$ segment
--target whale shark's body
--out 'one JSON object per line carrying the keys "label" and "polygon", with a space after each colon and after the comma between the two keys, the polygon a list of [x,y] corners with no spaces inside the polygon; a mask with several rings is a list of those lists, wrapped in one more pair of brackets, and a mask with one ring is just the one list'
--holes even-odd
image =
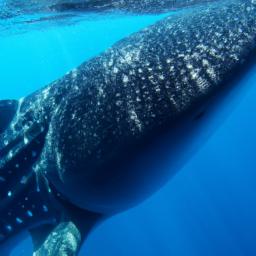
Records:
{"label": "whale shark's body", "polygon": [[[81,242],[95,223],[107,217],[137,204],[158,189],[176,172],[199,145],[193,142],[193,137],[198,137],[203,115],[214,111],[215,107],[230,91],[234,83],[255,54],[256,48],[256,6],[253,0],[235,0],[223,2],[221,6],[213,4],[206,9],[198,8],[193,11],[169,17],[119,42],[100,55],[83,64],[52,84],[18,101],[0,101],[0,112],[2,116],[0,126],[0,193],[1,197],[0,210],[0,239],[5,241],[22,230],[30,228],[35,245],[36,255],[75,255],[79,248]],[[158,155],[152,160],[152,154]]]}
{"label": "whale shark's body", "polygon": [[166,12],[180,8],[209,2],[213,2],[215,0],[189,0],[191,1],[183,0],[139,0],[125,0],[127,1],[119,0],[105,0],[101,1],[95,0],[88,1],[80,0],[59,0],[55,1],[51,1],[47,7],[52,10],[65,11],[72,11],[70,10],[77,11],[93,12],[114,11],[120,11],[134,13],[159,13]]}
{"label": "whale shark's body", "polygon": [[149,0],[84,0],[29,0],[25,2],[18,2],[14,0],[6,0],[1,6],[3,10],[0,14],[0,18],[5,18],[14,16],[24,14],[36,13],[54,11],[52,12],[75,11],[88,13],[92,12],[97,13],[119,11],[123,12],[136,13],[161,13],[171,11],[177,9],[199,4],[216,1],[217,0]]}

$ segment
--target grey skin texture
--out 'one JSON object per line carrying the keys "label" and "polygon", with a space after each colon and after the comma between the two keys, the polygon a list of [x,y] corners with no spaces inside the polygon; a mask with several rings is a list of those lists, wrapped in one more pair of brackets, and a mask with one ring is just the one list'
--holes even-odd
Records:
{"label": "grey skin texture", "polygon": [[[175,174],[188,159],[192,153],[188,148],[191,143],[189,139],[194,136],[203,114],[200,108],[217,104],[220,98],[230,91],[234,80],[241,74],[255,55],[256,45],[256,3],[251,0],[234,0],[210,5],[207,9],[202,8],[168,17],[153,25],[118,42],[105,52],[76,68],[55,82],[16,103],[8,102],[10,106],[15,105],[16,113],[7,127],[1,135],[0,158],[0,193],[2,200],[0,206],[0,233],[3,241],[24,229],[30,228],[35,246],[35,255],[76,255],[82,242],[95,225],[109,216],[134,206],[155,192]],[[164,150],[153,161],[152,153],[157,154],[161,144]],[[161,163],[167,160],[168,166],[167,171]]]}

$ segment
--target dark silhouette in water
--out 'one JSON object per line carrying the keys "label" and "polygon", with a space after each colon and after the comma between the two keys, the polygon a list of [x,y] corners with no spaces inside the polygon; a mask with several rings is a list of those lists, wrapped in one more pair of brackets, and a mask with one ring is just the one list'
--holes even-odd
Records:
{"label": "dark silhouette in water", "polygon": [[[256,3],[252,0],[235,0],[224,2],[220,5],[214,4],[205,9],[199,8],[191,12],[179,14],[165,19],[117,43],[111,48],[100,55],[83,64],[52,84],[19,101],[4,101],[0,103],[1,118],[0,129],[1,133],[0,144],[0,194],[1,198],[0,211],[0,237],[3,242],[24,229],[30,229],[35,247],[36,255],[75,255],[83,241],[95,224],[114,214],[134,206],[159,189],[183,164],[191,155],[191,139],[198,136],[201,122],[231,89],[234,82],[246,67],[256,50]],[[193,151],[200,145],[193,145]]]}
{"label": "dark silhouette in water", "polygon": [[[15,0],[0,1],[0,32],[9,33],[15,31],[15,27],[19,26],[18,31],[23,30],[31,29],[31,24],[39,24],[43,27],[47,22],[47,25],[55,25],[75,23],[79,20],[73,18],[77,17],[81,20],[81,15],[89,15],[93,14],[98,16],[103,15],[126,13],[135,15],[140,14],[157,14],[176,10],[201,4],[205,5],[209,2],[219,1],[217,0],[124,0],[48,0],[29,0],[25,1]],[[92,18],[89,16],[82,16],[84,18]]]}
{"label": "dark silhouette in water", "polygon": [[139,13],[160,13],[170,11],[175,9],[209,2],[213,2],[215,0],[154,0],[124,0],[126,1],[120,0],[94,0],[88,1],[60,0],[51,5],[49,5],[49,9],[53,10],[62,11],[74,11],[93,12],[112,11],[117,10],[126,12]]}

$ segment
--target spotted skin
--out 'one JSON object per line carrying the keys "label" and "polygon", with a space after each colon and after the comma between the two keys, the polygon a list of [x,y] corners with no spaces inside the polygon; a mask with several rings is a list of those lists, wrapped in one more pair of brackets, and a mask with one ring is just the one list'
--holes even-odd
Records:
{"label": "spotted skin", "polygon": [[[54,182],[55,186],[73,202],[91,210],[110,212],[109,205],[115,206],[124,203],[120,208],[132,205],[139,195],[144,195],[141,184],[152,184],[152,179],[157,180],[155,172],[149,172],[146,167],[144,172],[131,171],[127,166],[131,164],[138,154],[148,148],[151,141],[162,134],[164,130],[170,130],[176,120],[215,92],[225,90],[225,85],[228,80],[235,75],[244,62],[255,50],[256,25],[255,6],[251,1],[228,1],[220,5],[216,4],[208,8],[199,8],[195,11],[186,14],[169,17],[119,42],[104,53],[75,69],[68,75],[62,85],[64,87],[72,85],[67,98],[63,99],[53,116],[42,157],[41,169],[45,171],[48,178]],[[161,172],[157,171],[160,178]],[[82,198],[78,196],[83,194]]]}
{"label": "spotted skin", "polygon": [[[166,175],[159,168],[153,172],[147,169],[148,165],[145,161],[142,170],[129,168],[139,154],[168,131],[188,113],[193,113],[194,108],[227,88],[228,81],[236,76],[256,50],[256,4],[254,0],[234,0],[195,9],[191,12],[176,14],[122,40],[100,55],[81,65],[50,85],[19,101],[16,114],[9,126],[0,136],[0,180],[3,184],[0,189],[0,194],[3,198],[3,202],[0,206],[1,223],[0,232],[3,240],[22,229],[40,222],[56,218],[60,211],[59,205],[51,203],[64,200],[83,209],[107,215],[129,208],[159,188],[159,182],[151,186],[144,185]],[[52,240],[56,240],[56,234],[50,234],[46,240],[46,248]],[[30,198],[25,206],[23,203],[28,194]],[[67,239],[62,236],[57,236],[57,240]],[[170,168],[170,176],[176,171]],[[60,225],[65,229],[70,225]],[[46,250],[44,244],[40,251]],[[12,215],[7,214],[11,209]]]}
{"label": "spotted skin", "polygon": [[[27,227],[36,223],[40,220],[42,222],[51,218],[53,214],[49,215],[48,207],[49,201],[45,200],[40,200],[38,203],[37,199],[41,197],[39,184],[44,183],[44,179],[37,180],[38,176],[33,172],[32,167],[40,153],[42,149],[45,136],[45,132],[36,132],[31,129],[29,134],[19,134],[9,142],[7,138],[9,138],[8,131],[13,129],[12,133],[13,135],[15,129],[12,127],[7,129],[5,135],[1,134],[0,166],[0,195],[1,199],[0,210],[1,217],[0,224],[0,240],[5,240],[14,234],[15,234]],[[16,122],[17,114],[13,121]]]}

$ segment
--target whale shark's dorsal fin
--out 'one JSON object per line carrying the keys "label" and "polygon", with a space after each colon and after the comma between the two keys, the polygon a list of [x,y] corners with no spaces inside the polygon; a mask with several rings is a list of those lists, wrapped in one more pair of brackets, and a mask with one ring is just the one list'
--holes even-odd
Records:
{"label": "whale shark's dorsal fin", "polygon": [[18,101],[16,100],[4,100],[0,101],[0,135],[6,129],[12,120],[15,115],[16,112],[18,107]]}

